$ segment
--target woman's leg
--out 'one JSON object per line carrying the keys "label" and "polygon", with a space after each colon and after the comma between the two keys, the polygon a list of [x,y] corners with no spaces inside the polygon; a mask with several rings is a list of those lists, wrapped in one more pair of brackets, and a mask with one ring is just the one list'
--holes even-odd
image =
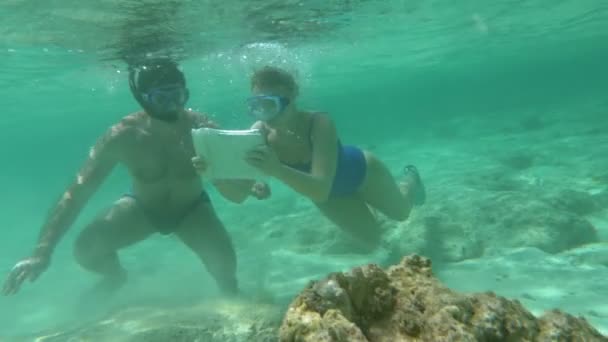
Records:
{"label": "woman's leg", "polygon": [[376,248],[381,240],[381,227],[369,208],[362,199],[356,196],[330,198],[327,202],[316,205],[326,217],[340,228],[351,235],[359,242],[362,249],[366,251],[370,251]]}
{"label": "woman's leg", "polygon": [[418,177],[415,171],[406,172],[402,180],[398,183],[384,164],[369,152],[365,151],[365,158],[367,162],[367,171],[365,179],[359,190],[359,194],[365,202],[391,219],[402,221],[407,219],[414,204],[416,187],[421,186],[418,181]]}

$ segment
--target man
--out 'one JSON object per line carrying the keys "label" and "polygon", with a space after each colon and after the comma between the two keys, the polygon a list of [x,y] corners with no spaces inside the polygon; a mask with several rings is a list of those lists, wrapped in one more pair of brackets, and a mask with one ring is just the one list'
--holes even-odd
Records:
{"label": "man", "polygon": [[[195,154],[191,137],[191,128],[214,125],[205,116],[184,109],[189,96],[184,75],[172,60],[158,59],[130,68],[129,81],[132,93],[144,110],[127,116],[108,130],[91,149],[87,160],[75,179],[53,209],[42,228],[37,244],[32,255],[17,263],[9,274],[3,289],[5,296],[16,293],[25,279],[35,280],[49,265],[53,250],[90,198],[118,163],[125,165],[132,179],[132,193],[125,195],[100,214],[77,237],[74,250],[75,259],[83,268],[104,276],[97,288],[104,291],[114,291],[126,282],[126,273],[119,261],[117,251],[145,239],[154,233],[169,234],[173,233],[199,257],[224,293],[233,294],[239,292],[236,277],[236,258],[231,239],[217,216],[191,161]],[[251,195],[261,199],[269,195],[269,187],[249,181],[227,181],[215,184],[222,196],[239,204]]]}

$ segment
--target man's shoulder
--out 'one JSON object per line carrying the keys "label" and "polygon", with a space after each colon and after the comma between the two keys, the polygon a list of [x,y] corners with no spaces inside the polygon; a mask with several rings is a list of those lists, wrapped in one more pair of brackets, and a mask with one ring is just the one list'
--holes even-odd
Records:
{"label": "man's shoulder", "polygon": [[117,122],[108,128],[104,138],[105,142],[112,142],[122,140],[127,137],[134,135],[135,132],[145,124],[144,117],[143,113],[139,112],[127,115],[122,118]]}
{"label": "man's shoulder", "polygon": [[122,129],[128,129],[140,127],[146,124],[147,120],[147,118],[144,112],[134,112],[123,117],[116,125],[122,127],[124,128]]}
{"label": "man's shoulder", "polygon": [[125,116],[119,121],[114,125],[118,129],[120,129],[124,133],[132,133],[148,127],[150,123],[149,117],[147,116],[145,112],[141,111],[140,112],[136,112],[129,114]]}

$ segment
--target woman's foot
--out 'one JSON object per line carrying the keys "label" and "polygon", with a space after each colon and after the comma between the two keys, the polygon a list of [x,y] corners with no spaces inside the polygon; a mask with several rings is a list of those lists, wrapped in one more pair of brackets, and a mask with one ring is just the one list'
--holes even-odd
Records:
{"label": "woman's foot", "polygon": [[418,172],[417,168],[413,165],[407,165],[404,169],[405,178],[402,184],[403,187],[405,187],[408,195],[412,200],[413,205],[423,205],[426,200],[426,192],[425,187]]}

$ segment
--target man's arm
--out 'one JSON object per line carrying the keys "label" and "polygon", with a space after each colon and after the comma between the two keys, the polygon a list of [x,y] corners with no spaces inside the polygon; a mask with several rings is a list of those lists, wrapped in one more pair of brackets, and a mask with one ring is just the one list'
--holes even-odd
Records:
{"label": "man's arm", "polygon": [[82,209],[87,202],[117,163],[117,154],[116,148],[119,143],[119,139],[123,134],[124,129],[123,124],[117,124],[109,129],[96,143],[90,150],[89,155],[83,166],[72,183],[64,193],[61,198],[51,210],[40,232],[37,245],[34,252],[34,256],[46,257],[50,257],[56,245],[75,220]]}

